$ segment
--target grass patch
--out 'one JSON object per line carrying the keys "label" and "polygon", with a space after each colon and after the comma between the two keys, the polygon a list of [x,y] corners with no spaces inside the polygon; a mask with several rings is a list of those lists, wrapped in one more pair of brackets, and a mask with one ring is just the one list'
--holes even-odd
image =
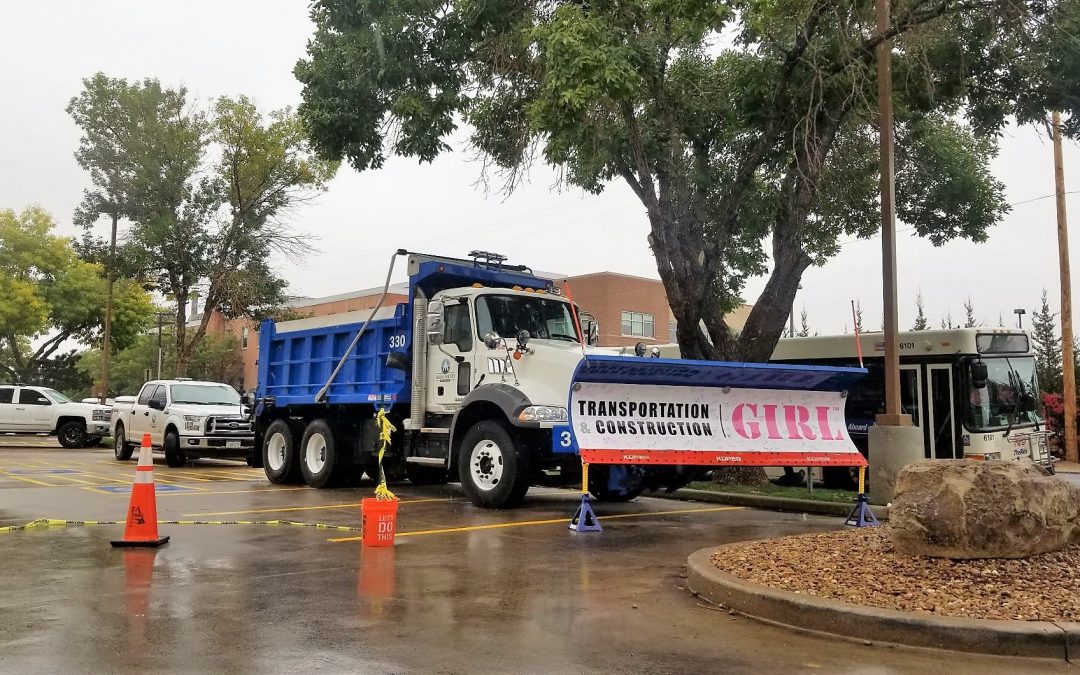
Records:
{"label": "grass patch", "polygon": [[723,485],[710,482],[692,482],[686,487],[717,492],[757,495],[849,504],[853,502],[856,496],[855,491],[850,491],[820,488],[815,486],[812,495],[805,486],[778,486],[771,483],[761,486]]}

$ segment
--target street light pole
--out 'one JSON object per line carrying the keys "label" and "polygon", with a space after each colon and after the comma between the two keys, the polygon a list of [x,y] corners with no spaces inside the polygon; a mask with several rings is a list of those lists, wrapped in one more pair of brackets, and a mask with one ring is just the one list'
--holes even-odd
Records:
{"label": "street light pole", "polygon": [[1076,384],[1075,380],[1071,307],[1071,280],[1066,212],[1060,111],[1053,111],[1052,116],[1052,134],[1055,171],[1056,213],[1058,237],[1060,280],[1062,348],[1063,366],[1063,385],[1065,440],[1065,454],[1067,461],[1078,462],[1077,427]]}
{"label": "street light pole", "polygon": [[[881,229],[882,235],[885,385],[885,415],[878,415],[877,423],[889,426],[911,426],[910,416],[901,414],[899,362],[898,310],[896,280],[897,275],[895,217],[894,150],[893,106],[891,95],[891,39],[882,39],[876,48],[879,108]],[[879,35],[885,36],[890,29],[889,0],[876,0],[876,25]]]}

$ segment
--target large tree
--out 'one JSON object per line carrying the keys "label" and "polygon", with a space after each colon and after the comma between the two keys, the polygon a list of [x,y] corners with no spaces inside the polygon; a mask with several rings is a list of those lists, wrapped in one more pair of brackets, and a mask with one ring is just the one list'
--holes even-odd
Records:
{"label": "large tree", "polygon": [[[312,12],[317,31],[295,73],[304,86],[300,111],[319,150],[330,158],[346,157],[357,170],[380,168],[390,153],[429,161],[449,150],[448,137],[464,122],[471,130],[470,144],[512,189],[537,152],[571,184],[598,193],[613,179],[626,182],[644,205],[650,226],[649,241],[678,326],[678,339],[684,357],[767,360],[782,332],[803,271],[835,255],[840,236],[870,236],[878,229],[875,47],[884,39],[874,28],[873,3],[839,0],[719,1],[601,0],[597,2],[495,0],[385,1],[316,0]],[[892,5],[894,90],[897,115],[897,208],[900,219],[937,244],[960,236],[981,242],[1007,209],[1000,184],[987,171],[1015,92],[1026,85],[1014,67],[1021,54],[1032,71],[1043,65],[1037,38],[1057,3],[974,0],[899,0]],[[767,273],[768,280],[740,334],[729,329],[722,317],[737,305],[747,277]],[[1040,96],[1025,90],[1033,111]]]}
{"label": "large tree", "polygon": [[[32,382],[41,380],[45,373],[56,371],[62,364],[53,362],[64,345],[76,341],[86,344],[101,344],[105,311],[105,282],[103,266],[78,259],[69,240],[52,234],[56,224],[49,214],[39,207],[31,207],[18,214],[10,209],[0,210],[0,370],[11,380]],[[123,279],[115,288],[114,316],[111,345],[122,348],[149,324],[153,306],[146,292],[138,283]]]}
{"label": "large tree", "polygon": [[1041,389],[1046,392],[1060,393],[1062,389],[1062,372],[1063,364],[1061,339],[1057,334],[1057,313],[1051,311],[1046,290],[1042,290],[1040,309],[1032,315],[1031,333],[1037,366],[1037,375]]}
{"label": "large tree", "polygon": [[[263,117],[249,99],[220,98],[206,111],[189,99],[186,88],[169,89],[152,79],[131,83],[99,74],[84,81],[84,92],[68,106],[85,135],[77,157],[82,164],[87,147],[95,150],[93,167],[106,166],[124,178],[115,183],[100,178],[104,169],[90,169],[96,189],[88,193],[76,216],[87,225],[100,214],[123,217],[131,223],[129,238],[121,253],[125,264],[116,266],[147,278],[175,304],[173,372],[184,376],[215,312],[231,318],[246,315],[258,317],[281,303],[286,284],[270,267],[269,256],[275,251],[298,255],[305,249],[304,240],[290,232],[282,220],[289,210],[323,190],[336,169],[336,163],[314,158],[297,116],[287,109]],[[189,332],[191,299],[199,297],[199,323]],[[89,251],[101,248],[92,238],[82,246]]]}

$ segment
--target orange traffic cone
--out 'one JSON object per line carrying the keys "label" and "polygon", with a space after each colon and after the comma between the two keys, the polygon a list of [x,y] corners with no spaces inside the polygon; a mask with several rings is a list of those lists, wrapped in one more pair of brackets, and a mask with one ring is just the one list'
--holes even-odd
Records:
{"label": "orange traffic cone", "polygon": [[151,442],[149,434],[144,434],[140,450],[135,479],[132,489],[124,534],[122,540],[111,540],[112,547],[157,547],[169,541],[169,536],[159,537],[158,531]]}

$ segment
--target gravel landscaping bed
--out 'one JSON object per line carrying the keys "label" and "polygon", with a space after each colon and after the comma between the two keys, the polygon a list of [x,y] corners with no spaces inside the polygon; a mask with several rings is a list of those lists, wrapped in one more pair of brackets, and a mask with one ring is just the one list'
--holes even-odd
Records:
{"label": "gravel landscaping bed", "polygon": [[740,579],[783,590],[880,608],[931,613],[940,616],[1033,621],[1080,621],[1080,546],[1073,545],[1061,551],[1020,560],[953,560],[900,555],[892,549],[887,526],[802,535],[731,545],[711,557],[715,567]]}

